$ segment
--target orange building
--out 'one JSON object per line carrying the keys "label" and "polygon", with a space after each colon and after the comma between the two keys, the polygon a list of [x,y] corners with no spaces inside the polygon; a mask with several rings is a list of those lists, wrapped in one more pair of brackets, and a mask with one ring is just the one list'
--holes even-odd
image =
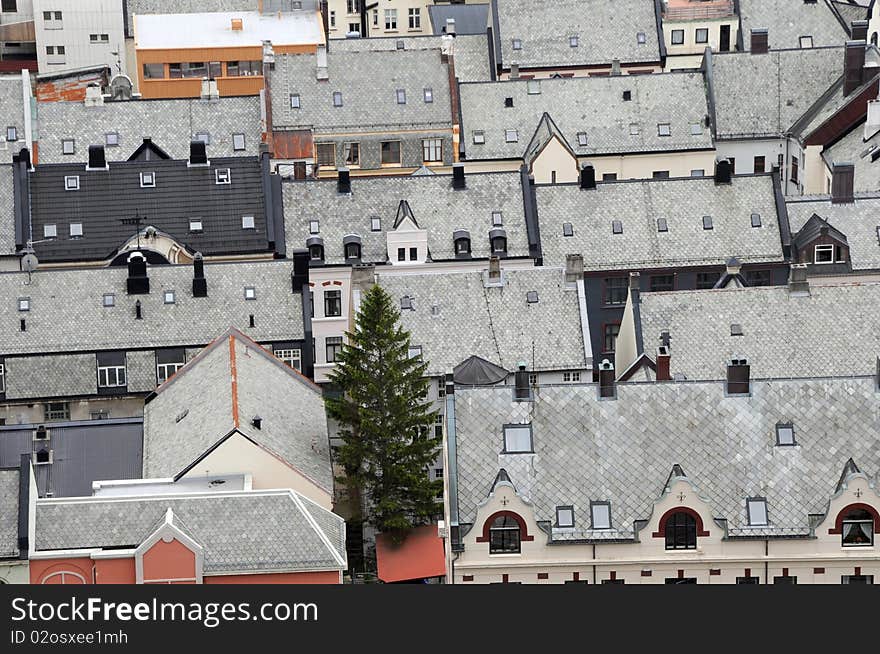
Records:
{"label": "orange building", "polygon": [[176,98],[199,97],[202,91],[202,79],[216,79],[219,96],[257,95],[264,88],[263,67],[264,55],[315,53],[318,45],[325,44],[325,40],[320,12],[304,11],[263,13],[257,11],[140,15],[134,15],[134,43],[139,91],[144,98]]}

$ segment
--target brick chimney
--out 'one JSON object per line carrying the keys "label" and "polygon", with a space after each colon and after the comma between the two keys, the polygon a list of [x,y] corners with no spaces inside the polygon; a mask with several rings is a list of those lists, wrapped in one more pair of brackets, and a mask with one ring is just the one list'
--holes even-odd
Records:
{"label": "brick chimney", "polygon": [[670,366],[670,353],[668,345],[662,345],[657,348],[656,365],[656,381],[671,381]]}
{"label": "brick chimney", "polygon": [[768,33],[768,29],[764,28],[755,28],[750,31],[750,50],[752,54],[764,54],[768,52],[769,48]]}
{"label": "brick chimney", "polygon": [[804,263],[798,264],[791,264],[788,285],[789,292],[791,296],[810,296],[810,286],[807,277],[808,264]]}
{"label": "brick chimney", "polygon": [[725,388],[728,395],[746,395],[750,393],[750,367],[746,359],[732,359],[727,366],[727,376]]}
{"label": "brick chimney", "polygon": [[599,398],[616,398],[614,366],[608,359],[604,359],[599,365]]}
{"label": "brick chimney", "polygon": [[858,21],[853,21],[850,26],[851,28],[850,32],[852,40],[862,40],[867,41],[868,37],[869,20],[860,20]]}
{"label": "brick chimney", "polygon": [[843,96],[848,96],[862,84],[863,80],[863,71],[865,63],[865,55],[866,43],[863,41],[847,41],[845,49]]}
{"label": "brick chimney", "polygon": [[854,165],[850,163],[834,163],[832,167],[831,196],[831,200],[832,204],[845,204],[854,202]]}

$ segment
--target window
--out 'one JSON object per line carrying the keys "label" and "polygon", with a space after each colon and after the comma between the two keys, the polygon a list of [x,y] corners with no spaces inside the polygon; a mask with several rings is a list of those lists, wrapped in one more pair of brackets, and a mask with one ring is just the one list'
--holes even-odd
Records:
{"label": "window", "polygon": [[244,289],[244,300],[256,300],[256,292],[254,286],[245,286]]}
{"label": "window", "polygon": [[619,333],[620,325],[615,323],[616,324],[608,324],[604,325],[604,334],[603,351],[609,353],[614,352],[616,339]]}
{"label": "window", "polygon": [[628,297],[628,279],[625,277],[609,277],[604,279],[604,303],[607,305],[624,305]]}
{"label": "window", "polygon": [[556,526],[562,528],[569,528],[574,527],[574,511],[573,506],[556,506]]}
{"label": "window", "polygon": [[701,123],[690,123],[690,135],[702,135],[702,127]]}
{"label": "window", "polygon": [[106,308],[113,307],[115,306],[115,294],[104,294],[102,300],[102,306]]}
{"label": "window", "polygon": [[18,311],[30,311],[30,298],[28,297],[18,298]]}
{"label": "window", "polygon": [[126,369],[125,365],[112,365],[108,366],[98,366],[98,388],[117,388],[126,386]]}
{"label": "window", "polygon": [[397,50],[404,50],[405,48],[405,42],[402,40],[396,40],[395,45]]}
{"label": "window", "polygon": [[109,43],[109,35],[105,33],[100,34],[90,34],[90,43],[95,44],[105,44]]}
{"label": "window", "polygon": [[504,453],[532,453],[533,449],[531,424],[520,424],[516,425],[505,425],[503,429],[504,443]]}
{"label": "window", "polygon": [[[531,304],[534,303],[538,303],[539,299],[538,291],[528,291],[526,294],[527,303]],[[570,374],[568,373],[564,373],[564,376]],[[565,381],[570,381],[566,379]]]}
{"label": "window", "polygon": [[665,275],[651,275],[649,283],[649,288],[651,292],[657,292],[670,291],[674,290],[674,280],[675,278],[673,274],[667,274]]}
{"label": "window", "polygon": [[360,11],[360,0],[347,0],[347,13],[350,15],[358,14]]}
{"label": "window", "polygon": [[422,356],[422,347],[419,345],[413,345],[408,348],[408,358],[418,358]]}
{"label": "window", "polygon": [[768,519],[766,498],[749,498],[747,501],[747,513],[749,526],[767,526],[769,523]]}
{"label": "window", "polygon": [[475,130],[473,133],[473,144],[485,144],[485,135],[484,131],[480,130]]}
{"label": "window", "polygon": [[671,125],[668,123],[658,123],[658,136],[665,137],[671,136]]}
{"label": "window", "polygon": [[827,264],[834,263],[834,246],[830,244],[826,244],[824,245],[816,245],[814,249],[814,264]]}
{"label": "window", "polygon": [[224,169],[215,169],[215,184],[220,185],[227,185],[231,184],[231,176],[229,167]]}
{"label": "window", "polygon": [[514,129],[505,129],[505,140],[509,143],[514,142],[518,142],[518,131]]}
{"label": "window", "polygon": [[343,158],[347,166],[359,166],[359,142],[348,142],[343,144]]}
{"label": "window", "polygon": [[53,239],[57,237],[57,226],[54,224],[45,224],[43,230],[43,237],[47,239]]}
{"label": "window", "polygon": [[693,177],[701,177],[705,176],[705,170],[703,169],[692,169],[690,172],[690,176]]}
{"label": "window", "polygon": [[708,42],[708,28],[697,28],[695,32],[695,42],[699,44]]}
{"label": "window", "polygon": [[713,222],[711,216],[703,216],[702,219],[703,230],[713,230]]}
{"label": "window", "polygon": [[587,134],[584,132],[577,132],[577,141],[579,146],[588,146],[588,141]]}
{"label": "window", "polygon": [[152,188],[156,186],[156,180],[154,172],[140,172],[140,184],[141,188]]}
{"label": "window", "polygon": [[255,216],[242,216],[242,229],[255,229]]}
{"label": "window", "polygon": [[512,39],[512,49],[515,50],[521,50],[522,48],[522,43],[521,39]]}
{"label": "window", "polygon": [[14,126],[7,126],[6,139],[9,142],[13,142],[17,140],[17,128]]}
{"label": "window", "polygon": [[697,537],[697,530],[696,519],[689,513],[682,511],[677,511],[668,517],[665,527],[665,547],[667,550],[674,549],[696,549]]}
{"label": "window", "polygon": [[578,47],[579,47],[579,37],[576,35],[571,35],[573,36],[569,36],[569,46],[573,48]]}
{"label": "window", "polygon": [[410,8],[408,12],[409,25],[409,29],[414,30],[421,28],[421,23],[420,8]]}
{"label": "window", "polygon": [[386,165],[401,165],[401,145],[400,141],[384,141],[380,143],[381,159],[381,164]]}
{"label": "window", "polygon": [[612,220],[612,234],[622,234],[623,232],[622,221],[618,220]]}
{"label": "window", "polygon": [[419,257],[418,256],[418,248],[416,247],[410,247],[409,250],[409,255],[410,261],[417,261]]}
{"label": "window", "polygon": [[385,17],[385,30],[397,30],[397,9],[386,9],[384,13]]}
{"label": "window", "polygon": [[377,232],[381,230],[381,218],[374,216],[371,219],[371,231]]}
{"label": "window", "polygon": [[344,244],[344,253],[346,259],[360,259],[361,255],[361,244],[358,240],[357,242],[352,242]]}
{"label": "window", "polygon": [[668,232],[668,223],[666,218],[657,218],[657,228],[658,232]]}
{"label": "window", "polygon": [[397,104],[406,104],[406,94],[405,89],[396,89],[396,98]]}
{"label": "window", "polygon": [[668,179],[670,175],[669,170],[662,170],[660,171],[652,171],[652,179]]}
{"label": "window", "polygon": [[792,155],[791,162],[791,181],[798,184],[798,171],[799,165],[798,158]]}
{"label": "window", "polygon": [[668,585],[683,585],[681,584],[693,585],[697,584],[696,578],[692,577],[677,577],[673,578],[666,578],[664,583]]}
{"label": "window", "polygon": [[845,514],[842,522],[841,537],[841,544],[845,547],[849,547],[872,546],[875,527],[873,515],[865,509],[855,508],[850,510]]}
{"label": "window", "polygon": [[742,577],[736,577],[736,584],[759,584],[761,580],[757,577],[753,576],[744,576]]}
{"label": "window", "polygon": [[319,233],[320,229],[319,224],[319,220],[313,219],[309,221],[309,230],[311,234],[315,234]]}
{"label": "window", "polygon": [[639,125],[636,123],[631,123],[629,126],[629,131],[630,135],[638,135],[640,132]]}
{"label": "window", "polygon": [[424,162],[442,162],[442,139],[437,138],[435,139],[423,139],[423,158]]}
{"label": "window", "polygon": [[5,384],[5,364],[0,362],[0,393],[5,393],[6,389]]}
{"label": "window", "polygon": [[799,40],[800,48],[813,48],[813,41],[812,36],[808,35],[806,36],[801,36]]}
{"label": "window", "polygon": [[69,234],[70,238],[81,238],[83,235],[83,227],[82,223],[70,223],[69,228]]}
{"label": "window", "polygon": [[289,98],[290,102],[290,108],[295,109],[301,109],[301,98],[300,94],[291,94]]}
{"label": "window", "polygon": [[336,24],[336,12],[334,11],[330,11],[329,14],[329,25],[331,28],[335,28]]}
{"label": "window", "polygon": [[339,290],[324,291],[324,313],[325,317],[338,317],[342,315],[341,291]]}
{"label": "window", "polygon": [[199,233],[203,231],[202,219],[189,219],[189,231],[192,233]]}
{"label": "window", "polygon": [[233,147],[234,151],[242,151],[246,149],[246,138],[244,133],[234,133],[232,138],[233,142]]}
{"label": "window", "polygon": [[332,363],[336,361],[338,355],[341,353],[343,345],[343,337],[325,337],[326,363]]}
{"label": "window", "polygon": [[745,272],[745,278],[748,286],[767,286],[771,285],[771,272],[768,270],[750,270]]}
{"label": "window", "polygon": [[720,278],[720,273],[716,272],[698,272],[696,275],[696,288],[699,290],[705,290],[713,288]]}
{"label": "window", "polygon": [[165,73],[164,64],[158,63],[147,63],[143,65],[143,77],[146,79],[165,79]]}
{"label": "window", "polygon": [[776,428],[776,435],[777,445],[782,446],[789,446],[796,445],[793,423],[777,423]]}
{"label": "window", "polygon": [[255,76],[262,75],[262,61],[258,60],[253,61],[227,61],[226,75],[230,77],[245,76]]}
{"label": "window", "polygon": [[298,370],[301,369],[301,349],[285,348],[283,349],[277,349],[273,350],[274,356],[289,366]]}
{"label": "window", "polygon": [[850,584],[873,585],[874,581],[873,575],[853,575],[849,576],[841,576],[841,584]]}
{"label": "window", "polygon": [[756,228],[762,226],[760,214],[758,213],[752,213],[750,217],[751,227]]}
{"label": "window", "polygon": [[610,529],[611,525],[610,502],[591,502],[591,511],[592,529]]}
{"label": "window", "polygon": [[503,515],[494,519],[489,530],[490,537],[489,554],[518,554],[521,550],[521,545],[520,541],[521,537],[520,528],[518,521],[510,515]]}
{"label": "window", "polygon": [[603,173],[602,176],[602,181],[615,181],[617,178],[617,174],[615,173]]}
{"label": "window", "polygon": [[676,29],[671,31],[671,41],[672,45],[680,45],[684,43],[684,29]]}
{"label": "window", "polygon": [[79,180],[79,176],[65,176],[64,180],[65,182],[65,190],[69,191],[78,190],[80,189]]}
{"label": "window", "polygon": [[624,90],[622,94],[622,97],[623,101],[631,101],[631,99],[632,95],[631,90]]}
{"label": "window", "polygon": [[532,95],[536,95],[541,93],[541,85],[540,80],[529,79],[527,82],[527,94]]}
{"label": "window", "polygon": [[400,301],[401,309],[414,310],[413,298],[409,296],[403,296]]}
{"label": "window", "polygon": [[71,155],[75,154],[75,139],[62,139],[62,154],[67,155]]}
{"label": "window", "polygon": [[573,237],[573,227],[572,223],[566,222],[562,224],[563,231],[563,237]]}
{"label": "window", "polygon": [[492,236],[490,240],[491,249],[493,254],[501,254],[506,253],[507,249],[507,241],[506,236],[502,235]]}
{"label": "window", "polygon": [[772,579],[774,584],[781,584],[796,585],[797,581],[797,577],[795,576],[783,575],[785,576],[776,576]]}
{"label": "window", "polygon": [[320,167],[335,168],[336,164],[336,148],[334,143],[316,143],[317,161],[317,165]]}
{"label": "window", "polygon": [[646,44],[646,34],[643,32],[637,32],[637,44],[642,45]]}
{"label": "window", "polygon": [[401,247],[397,249],[397,259],[400,263],[406,260],[406,248]]}
{"label": "window", "polygon": [[765,172],[765,156],[755,156],[754,159],[754,165],[753,163],[755,173],[761,173]]}
{"label": "window", "polygon": [[455,251],[457,255],[466,255],[470,253],[470,239],[466,237],[456,238],[454,243],[455,245]]}
{"label": "window", "polygon": [[343,105],[342,93],[338,91],[334,91],[332,95],[332,101],[334,107],[342,107]]}
{"label": "window", "polygon": [[433,91],[431,87],[427,87],[423,89],[423,97],[425,103],[433,103]]}
{"label": "window", "polygon": [[44,419],[47,421],[51,421],[70,420],[70,410],[69,403],[65,402],[58,402],[56,403],[48,403],[44,405]]}

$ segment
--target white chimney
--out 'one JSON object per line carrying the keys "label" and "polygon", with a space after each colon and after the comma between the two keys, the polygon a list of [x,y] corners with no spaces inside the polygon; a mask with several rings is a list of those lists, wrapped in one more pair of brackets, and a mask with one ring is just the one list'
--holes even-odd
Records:
{"label": "white chimney", "polygon": [[86,87],[86,91],[84,103],[85,106],[102,106],[104,103],[104,97],[100,86],[96,84],[90,84]]}
{"label": "white chimney", "polygon": [[201,100],[219,100],[219,92],[216,80],[212,80],[207,78],[203,78],[201,84]]}
{"label": "white chimney", "polygon": [[515,79],[519,79],[519,64],[511,64],[509,77],[511,80]]}
{"label": "white chimney", "polygon": [[456,35],[455,18],[447,18],[446,21],[445,33],[449,35]]}
{"label": "white chimney", "polygon": [[864,140],[868,140],[880,131],[880,99],[875,99],[868,102],[867,107],[867,117],[864,128]]}
{"label": "white chimney", "polygon": [[325,80],[329,79],[327,53],[326,45],[318,45],[316,53],[316,63],[317,67],[316,76],[316,80]]}

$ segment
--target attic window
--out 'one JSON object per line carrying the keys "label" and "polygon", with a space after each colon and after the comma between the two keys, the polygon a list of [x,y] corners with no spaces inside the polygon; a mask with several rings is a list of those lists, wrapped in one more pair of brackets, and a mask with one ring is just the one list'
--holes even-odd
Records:
{"label": "attic window", "polygon": [[102,300],[102,306],[106,308],[113,307],[115,306],[115,294],[104,294]]}
{"label": "attic window", "polygon": [[251,215],[246,216],[242,216],[242,229],[255,229],[255,217]]}
{"label": "attic window", "polygon": [[521,50],[522,48],[522,43],[521,39],[512,39],[512,49],[515,50]]}
{"label": "attic window", "polygon": [[290,101],[290,108],[295,109],[301,109],[301,96],[298,94],[291,94],[289,99]]}
{"label": "attic window", "polygon": [[573,225],[569,222],[564,222],[562,228],[564,238],[565,237],[573,237]]}
{"label": "attic window", "polygon": [[371,231],[378,232],[376,231],[381,231],[381,218],[373,216],[375,217],[371,217]]}
{"label": "attic window", "polygon": [[514,129],[506,129],[505,132],[505,136],[506,142],[510,143],[514,142],[518,142],[518,131]]}
{"label": "attic window", "polygon": [[657,219],[657,226],[658,232],[668,232],[668,228],[667,219],[662,217]]}
{"label": "attic window", "polygon": [[503,226],[503,213],[500,211],[492,211],[492,226],[497,227]]}
{"label": "attic window", "polygon": [[333,93],[333,107],[339,107],[343,106],[342,93],[337,91]]}
{"label": "attic window", "polygon": [[192,233],[201,233],[203,230],[202,219],[189,219],[189,231]]}
{"label": "attic window", "polygon": [[62,139],[61,143],[62,145],[62,154],[67,155],[71,155],[75,154],[75,139]]}
{"label": "attic window", "polygon": [[310,234],[318,234],[320,231],[319,220],[313,220],[315,219],[309,221],[309,230]]}
{"label": "attic window", "polygon": [[624,90],[622,94],[623,101],[631,101],[632,95],[631,91],[629,90]]}
{"label": "attic window", "polygon": [[226,185],[231,184],[231,176],[229,167],[224,169],[215,169],[215,183],[218,185]]}
{"label": "attic window", "polygon": [[83,227],[82,223],[70,223],[69,228],[69,234],[70,238],[81,238],[83,235]]}
{"label": "attic window", "polygon": [[577,141],[579,146],[587,146],[588,140],[586,132],[577,132]]}
{"label": "attic window", "polygon": [[140,184],[141,188],[154,188],[156,185],[155,172],[140,172]]}
{"label": "attic window", "polygon": [[702,219],[703,230],[713,230],[713,221],[711,216],[703,216]]}
{"label": "attic window", "polygon": [[750,526],[766,526],[769,524],[768,519],[766,498],[757,497],[755,498],[748,498],[746,503],[748,522]]}
{"label": "attic window", "polygon": [[23,297],[18,299],[18,311],[25,312],[30,310],[30,297]]}
{"label": "attic window", "polygon": [[526,424],[506,425],[503,428],[503,453],[533,453],[533,445],[532,428],[530,423]]}
{"label": "attic window", "polygon": [[119,145],[119,134],[116,132],[110,132],[105,134],[105,142],[106,146],[110,147],[114,147]]}
{"label": "attic window", "polygon": [[55,224],[48,224],[44,225],[43,232],[43,237],[48,239],[52,239],[56,238],[57,234],[57,229]]}
{"label": "attic window", "polygon": [[485,144],[485,135],[484,131],[480,130],[475,130],[473,133],[473,144]]}
{"label": "attic window", "polygon": [[571,35],[573,36],[569,36],[569,46],[573,48],[578,47],[579,45],[579,37],[576,35]]}
{"label": "attic window", "polygon": [[410,310],[414,310],[413,299],[409,296],[403,296],[400,301],[401,309]]}
{"label": "attic window", "polygon": [[671,127],[669,123],[658,123],[658,136],[664,137],[671,136]]}
{"label": "attic window", "polygon": [[174,290],[165,290],[163,294],[163,300],[164,304],[175,304],[176,299]]}
{"label": "attic window", "polygon": [[405,89],[396,89],[396,99],[398,104],[406,104],[406,94]]}
{"label": "attic window", "polygon": [[637,44],[642,45],[646,44],[646,34],[643,32],[638,32],[637,35]]}
{"label": "attic window", "polygon": [[741,324],[733,323],[730,326],[730,336],[743,336],[744,332]]}
{"label": "attic window", "polygon": [[251,286],[245,286],[244,289],[244,299],[249,300],[256,300],[256,292],[255,287]]}
{"label": "attic window", "polygon": [[796,445],[793,423],[776,423],[776,440],[778,446],[791,446]]}
{"label": "attic window", "polygon": [[613,234],[622,234],[623,232],[622,222],[619,220],[612,220],[612,228]]}
{"label": "attic window", "polygon": [[638,123],[631,123],[629,126],[629,131],[630,135],[639,135],[640,131]]}
{"label": "attic window", "polygon": [[755,228],[762,226],[760,214],[756,213],[751,213],[751,227]]}
{"label": "attic window", "polygon": [[433,103],[433,91],[431,87],[426,87],[423,91],[424,103]]}
{"label": "attic window", "polygon": [[531,304],[534,303],[538,303],[539,300],[537,291],[528,291],[526,295],[527,303]]}
{"label": "attic window", "polygon": [[244,151],[246,148],[246,138],[244,133],[234,133],[232,138],[233,146],[233,151]]}
{"label": "attic window", "polygon": [[697,122],[698,123],[690,123],[690,135],[702,135],[702,127],[701,123]]}
{"label": "attic window", "polygon": [[799,40],[800,48],[813,48],[813,39],[811,35],[807,35],[805,36],[801,36]]}
{"label": "attic window", "polygon": [[530,95],[537,94],[541,94],[541,89],[540,80],[527,80],[527,93]]}
{"label": "attic window", "polygon": [[70,191],[79,190],[80,186],[79,181],[79,176],[65,176],[64,180],[65,186],[65,191]]}
{"label": "attic window", "polygon": [[591,502],[591,509],[592,529],[611,529],[611,524],[610,503],[606,501]]}
{"label": "attic window", "polygon": [[566,506],[556,506],[556,527],[565,528],[569,528],[574,527],[574,511],[573,506],[568,505]]}

